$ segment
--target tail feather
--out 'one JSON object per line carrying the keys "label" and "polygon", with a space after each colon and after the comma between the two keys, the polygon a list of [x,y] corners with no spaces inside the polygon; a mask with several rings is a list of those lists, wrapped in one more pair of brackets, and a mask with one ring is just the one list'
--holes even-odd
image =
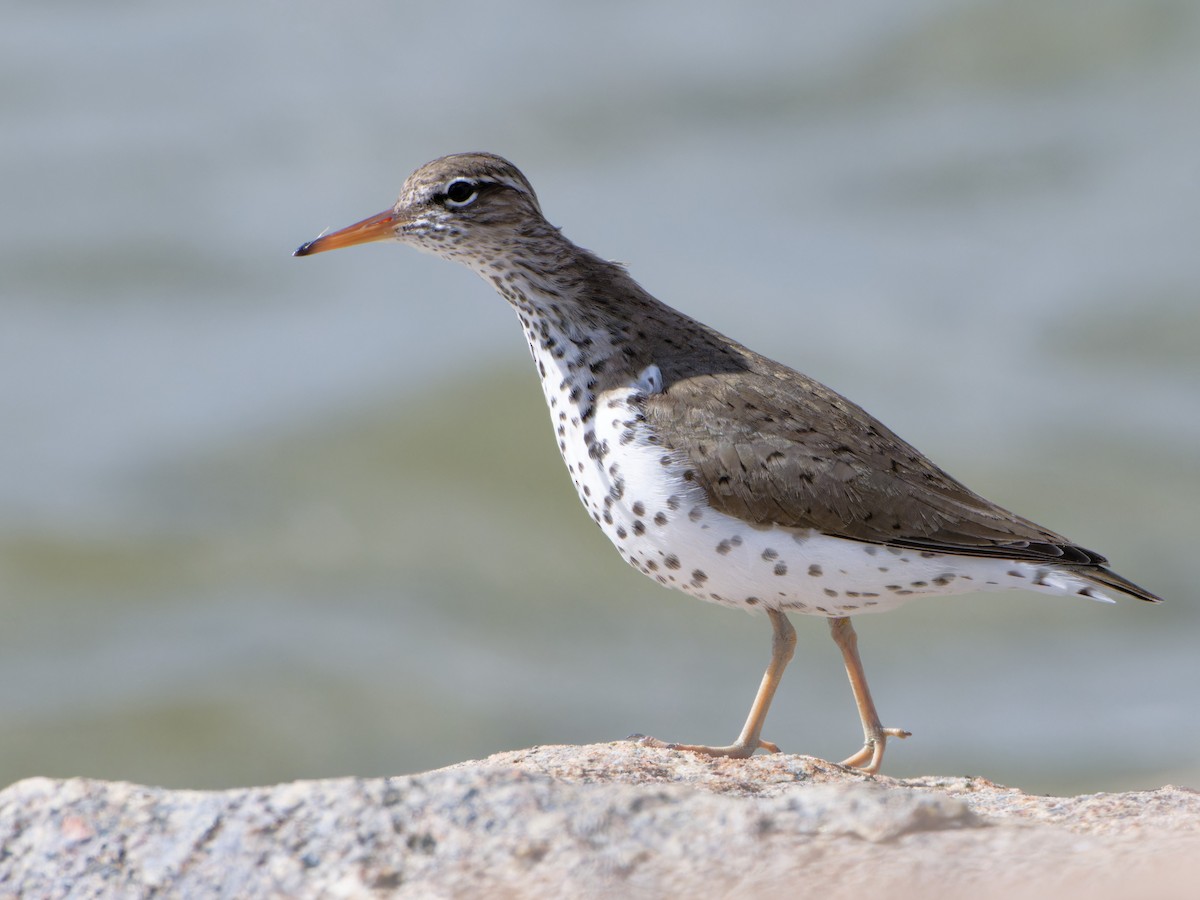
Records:
{"label": "tail feather", "polygon": [[1100,588],[1108,588],[1144,601],[1155,603],[1162,602],[1162,598],[1156,595],[1109,569],[1102,567],[1074,570],[1080,578]]}

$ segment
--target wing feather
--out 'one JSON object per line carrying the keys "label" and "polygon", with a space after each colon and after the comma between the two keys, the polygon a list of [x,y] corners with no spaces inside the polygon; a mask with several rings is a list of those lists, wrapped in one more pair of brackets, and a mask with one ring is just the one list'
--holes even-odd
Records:
{"label": "wing feather", "polygon": [[787,369],[785,378],[777,372],[726,371],[680,379],[645,400],[645,418],[665,446],[686,454],[715,509],[754,523],[816,529],[829,534],[862,541],[977,555],[1102,565],[1104,558],[973,493],[856,405],[808,377]]}

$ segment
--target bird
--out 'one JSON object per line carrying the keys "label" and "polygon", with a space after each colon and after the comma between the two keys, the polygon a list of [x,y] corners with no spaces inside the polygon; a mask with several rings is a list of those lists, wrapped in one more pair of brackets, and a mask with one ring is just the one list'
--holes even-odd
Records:
{"label": "bird", "polygon": [[1014,589],[1114,602],[1117,595],[1158,604],[1161,598],[1111,570],[1105,557],[973,493],[859,406],[814,379],[746,347],[654,298],[623,267],[576,245],[546,219],[530,180],[506,158],[484,151],[442,156],[413,171],[391,209],[300,245],[295,257],[366,243],[392,240],[466,266],[490,284],[517,314],[538,373],[561,454],[583,506],[629,564],[660,584],[727,607],[765,613],[772,627],[771,656],[741,732],[729,745],[692,745],[633,734],[641,744],[736,760],[781,748],[762,737],[764,722],[797,640],[788,613],[824,617],[842,656],[863,729],[863,746],[839,764],[871,775],[879,772],[889,739],[910,737],[910,731],[881,725],[859,654],[853,616],[889,611],[915,598]]}

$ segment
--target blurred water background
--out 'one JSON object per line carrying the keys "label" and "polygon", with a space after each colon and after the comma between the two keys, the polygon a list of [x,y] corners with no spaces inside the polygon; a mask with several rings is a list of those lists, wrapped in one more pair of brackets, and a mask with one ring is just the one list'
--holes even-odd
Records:
{"label": "blurred water background", "polygon": [[[1200,6],[1190,0],[860,0],[841,4],[495,3],[17,3],[8,4],[0,37],[3,209],[0,242],[0,783],[31,775],[87,775],[193,788],[412,771],[534,743],[608,741],[639,730],[672,740],[724,742],[736,735],[768,655],[767,622],[664,591],[625,566],[579,507],[561,464],[516,320],[484,283],[442,261],[379,245],[299,261],[288,256],[299,242],[387,207],[412,168],[446,152],[485,148],[511,157],[533,180],[549,217],[579,243],[623,262],[658,297],[845,392],[978,491],[1111,557],[1117,570],[1169,598],[1165,606],[1099,604],[1018,593],[922,601],[858,624],[867,670],[886,723],[916,734],[888,752],[889,774],[968,773],[1051,793],[1200,782],[1195,522],[1200,494]],[[766,728],[784,748],[838,759],[858,748],[858,718],[824,622],[796,616],[801,643]]]}

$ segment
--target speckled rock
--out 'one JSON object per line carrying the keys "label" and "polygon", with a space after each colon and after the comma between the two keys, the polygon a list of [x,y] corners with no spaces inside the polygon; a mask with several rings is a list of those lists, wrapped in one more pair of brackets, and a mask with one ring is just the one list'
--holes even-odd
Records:
{"label": "speckled rock", "polygon": [[742,761],[704,759],[678,752],[620,743],[579,747],[545,747],[503,754],[423,774],[383,779],[340,779],[218,792],[179,791],[80,779],[22,781],[0,793],[0,896],[61,897],[594,897],[727,896],[766,892],[789,897],[854,898],[881,889],[896,897],[1195,897],[1200,877],[1200,793],[1184,788],[1070,798],[1038,797],[973,778],[892,779],[857,775],[822,760],[781,754]]}

